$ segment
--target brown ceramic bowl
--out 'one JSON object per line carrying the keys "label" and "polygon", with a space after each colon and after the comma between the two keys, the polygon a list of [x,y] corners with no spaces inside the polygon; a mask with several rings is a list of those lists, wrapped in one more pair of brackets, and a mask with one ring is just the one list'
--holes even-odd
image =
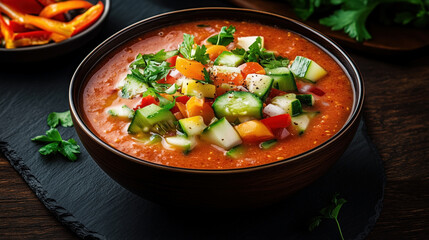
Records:
{"label": "brown ceramic bowl", "polygon": [[[102,43],[86,57],[77,69],[70,84],[69,99],[71,112],[76,130],[83,144],[93,158],[106,173],[123,186],[133,192],[145,198],[156,202],[181,206],[204,208],[248,208],[267,205],[277,202],[311,183],[325,173],[343,153],[353,138],[359,124],[364,97],[364,87],[360,73],[351,59],[339,46],[320,33],[297,21],[281,16],[260,11],[228,8],[199,8],[172,12],[155,16],[141,21],[120,31]],[[219,15],[223,19],[257,22],[290,30],[295,32],[317,45],[332,56],[344,70],[348,74],[354,90],[354,101],[352,113],[343,128],[329,140],[315,148],[294,157],[259,166],[239,169],[223,170],[202,170],[188,169],[166,166],[139,159],[126,154],[115,149],[97,137],[85,123],[82,102],[82,90],[89,77],[90,72],[102,58],[128,41],[146,32],[173,24],[201,19],[220,19]]]}

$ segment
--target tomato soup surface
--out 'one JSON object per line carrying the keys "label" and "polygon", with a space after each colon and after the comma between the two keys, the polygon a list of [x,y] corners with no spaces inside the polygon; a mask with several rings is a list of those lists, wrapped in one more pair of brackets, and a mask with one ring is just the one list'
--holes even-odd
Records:
{"label": "tomato soup surface", "polygon": [[[87,124],[98,137],[113,147],[132,156],[152,162],[164,165],[195,169],[227,169],[242,168],[270,163],[294,156],[309,150],[323,143],[339,131],[348,119],[351,111],[354,98],[350,81],[339,65],[325,52],[307,40],[292,32],[274,27],[254,23],[219,20],[206,20],[180,24],[166,27],[145,34],[129,42],[111,54],[92,72],[82,95],[83,105]],[[225,156],[225,151],[216,146],[200,140],[196,146],[186,155],[180,150],[165,149],[161,144],[148,145],[127,132],[130,120],[118,119],[108,115],[106,110],[113,105],[126,105],[132,107],[137,105],[141,98],[127,99],[120,97],[116,88],[117,84],[129,73],[129,65],[139,53],[144,54],[155,53],[163,49],[167,51],[177,49],[183,39],[183,33],[195,35],[195,43],[199,45],[204,44],[207,38],[220,32],[222,26],[236,26],[235,38],[247,36],[264,36],[264,48],[292,60],[297,56],[303,56],[316,62],[329,73],[312,86],[322,89],[325,94],[321,96],[314,95],[316,100],[313,108],[321,113],[312,119],[308,128],[304,134],[300,135],[291,131],[291,135],[280,141],[270,149],[261,149],[257,143],[246,144],[246,150],[240,158],[236,159]],[[308,83],[297,81],[298,89]]]}

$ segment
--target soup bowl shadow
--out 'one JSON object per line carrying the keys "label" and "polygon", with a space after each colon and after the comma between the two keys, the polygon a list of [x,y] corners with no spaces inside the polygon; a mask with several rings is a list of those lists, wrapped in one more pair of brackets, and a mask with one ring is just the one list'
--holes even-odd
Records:
{"label": "soup bowl shadow", "polygon": [[[334,42],[320,33],[297,21],[279,15],[253,10],[226,8],[200,8],[176,11],[155,16],[136,23],[118,32],[96,47],[82,62],[73,75],[69,91],[69,102],[75,128],[84,146],[95,161],[108,175],[124,187],[146,199],[162,204],[185,207],[205,209],[246,209],[265,206],[278,202],[314,181],[324,174],[345,151],[355,134],[360,120],[364,98],[364,85],[359,71],[349,56]],[[188,169],[161,165],[133,157],[116,149],[104,142],[86,125],[82,103],[83,88],[89,79],[91,70],[110,52],[144,33],[167,26],[179,23],[205,19],[220,19],[219,15],[223,19],[256,22],[289,30],[297,33],[318,46],[333,57],[343,69],[350,79],[354,94],[353,108],[349,118],[341,130],[326,142],[308,151],[293,157],[264,165],[238,169],[210,170]]]}

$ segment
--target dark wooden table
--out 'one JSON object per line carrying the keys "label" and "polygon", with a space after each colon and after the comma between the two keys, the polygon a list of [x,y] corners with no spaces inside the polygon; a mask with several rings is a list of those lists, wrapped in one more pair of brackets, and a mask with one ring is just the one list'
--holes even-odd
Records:
{"label": "dark wooden table", "polygon": [[[387,57],[373,56],[364,56],[357,53],[352,53],[353,58],[364,75],[366,90],[366,99],[364,114],[371,138],[377,147],[384,163],[387,180],[385,191],[384,207],[376,226],[370,234],[368,239],[426,239],[429,234],[429,103],[429,50],[418,52],[418,56]],[[0,155],[0,239],[72,239],[77,238],[56,220],[39,201],[34,194],[4,157]]]}

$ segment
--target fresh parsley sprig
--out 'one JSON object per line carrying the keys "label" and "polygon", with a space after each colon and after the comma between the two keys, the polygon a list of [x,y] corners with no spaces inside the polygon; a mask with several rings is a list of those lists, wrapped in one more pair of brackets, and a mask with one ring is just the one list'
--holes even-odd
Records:
{"label": "fresh parsley sprig", "polygon": [[43,155],[49,155],[58,153],[58,152],[71,161],[77,161],[77,156],[76,154],[80,153],[80,148],[76,141],[72,138],[67,140],[63,140],[59,132],[55,127],[59,124],[64,127],[68,127],[73,126],[72,119],[71,121],[70,111],[60,112],[62,113],[54,112],[49,114],[47,120],[48,125],[51,127],[44,135],[40,135],[33,138],[30,140],[37,142],[48,143],[39,149],[39,153]]}
{"label": "fresh parsley sprig", "polygon": [[58,126],[58,124],[59,124],[64,127],[69,127],[73,126],[72,117],[71,119],[70,111],[65,111],[67,112],[53,112],[48,115],[47,122],[50,127],[54,128]]}
{"label": "fresh parsley sprig", "polygon": [[317,227],[319,226],[323,218],[327,219],[331,219],[335,220],[341,239],[345,240],[344,239],[340,225],[338,219],[338,215],[340,210],[343,205],[343,204],[347,202],[344,198],[339,198],[338,200],[339,194],[340,193],[337,193],[333,195],[330,205],[320,210],[320,215],[317,216],[313,218],[309,226],[309,230],[312,231]]}
{"label": "fresh parsley sprig", "polygon": [[274,53],[272,52],[266,51],[266,49],[262,48],[262,39],[261,37],[257,37],[255,41],[249,46],[249,50],[247,52],[243,49],[239,48],[232,51],[234,54],[243,55],[246,62],[259,62],[263,67],[268,68],[287,67],[290,61],[286,58],[279,56],[276,57]]}
{"label": "fresh parsley sprig", "polygon": [[226,46],[230,43],[234,41],[234,37],[233,34],[235,33],[236,29],[233,25],[229,26],[230,27],[223,26],[220,31],[219,34],[213,36],[206,40],[209,42],[215,45],[221,45]]}
{"label": "fresh parsley sprig", "polygon": [[210,77],[210,71],[207,71],[204,67],[203,72],[204,76],[204,80],[200,80],[200,82],[208,84],[213,84],[213,82]]}
{"label": "fresh parsley sprig", "polygon": [[360,41],[368,40],[372,38],[365,25],[370,14],[377,12],[376,9],[380,9],[379,17],[382,22],[387,23],[396,23],[404,25],[413,24],[414,26],[423,28],[429,26],[429,1],[417,0],[374,0],[370,1],[358,0],[290,0],[297,16],[304,20],[306,20],[313,15],[322,16],[319,21],[320,24],[328,26],[333,30],[344,30],[350,37]]}
{"label": "fresh parsley sprig", "polygon": [[184,58],[191,60],[195,60],[202,63],[203,65],[207,64],[210,59],[208,54],[206,53],[206,49],[205,45],[200,46],[196,46],[195,51],[193,51],[194,44],[195,44],[193,35],[187,34],[185,33],[183,36],[183,41],[180,46],[179,48],[179,52],[181,53]]}

